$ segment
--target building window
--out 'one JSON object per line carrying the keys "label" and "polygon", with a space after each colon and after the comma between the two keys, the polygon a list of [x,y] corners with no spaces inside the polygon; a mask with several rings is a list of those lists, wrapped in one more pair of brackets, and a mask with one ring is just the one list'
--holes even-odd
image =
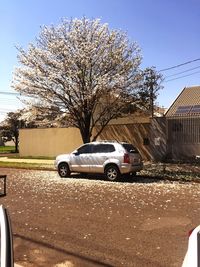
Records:
{"label": "building window", "polygon": [[143,138],[143,145],[149,145],[150,143],[149,138]]}

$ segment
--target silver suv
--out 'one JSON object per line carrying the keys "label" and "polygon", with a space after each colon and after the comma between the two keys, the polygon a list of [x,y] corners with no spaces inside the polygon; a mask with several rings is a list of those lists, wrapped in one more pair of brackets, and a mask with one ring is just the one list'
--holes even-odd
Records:
{"label": "silver suv", "polygon": [[76,150],[69,154],[65,154],[57,156],[55,162],[55,166],[59,173],[60,177],[69,177],[72,172],[81,173],[88,173],[105,174],[107,180],[111,181],[115,181],[119,179],[122,174],[131,174],[135,175],[137,171],[138,172],[143,169],[143,164],[142,159],[137,149],[131,144],[123,142],[111,141],[98,141],[89,143],[83,145]]}

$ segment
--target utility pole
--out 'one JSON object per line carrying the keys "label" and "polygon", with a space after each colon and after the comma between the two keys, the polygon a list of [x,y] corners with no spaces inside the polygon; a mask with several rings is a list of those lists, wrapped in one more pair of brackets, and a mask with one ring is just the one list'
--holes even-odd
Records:
{"label": "utility pole", "polygon": [[155,79],[155,75],[151,69],[150,74],[150,82],[149,86],[150,90],[150,104],[151,116],[153,119],[154,115],[154,89]]}
{"label": "utility pole", "polygon": [[160,73],[156,72],[155,67],[150,67],[152,68],[146,68],[144,71],[144,89],[148,98],[148,109],[152,118],[154,117],[154,102],[157,96],[157,93],[159,89],[162,89],[162,87],[160,84],[162,81],[162,76]]}
{"label": "utility pole", "polygon": [[151,68],[149,71],[148,83],[149,91],[150,111],[152,119],[154,116],[154,88],[156,80],[155,78],[155,74],[153,70]]}

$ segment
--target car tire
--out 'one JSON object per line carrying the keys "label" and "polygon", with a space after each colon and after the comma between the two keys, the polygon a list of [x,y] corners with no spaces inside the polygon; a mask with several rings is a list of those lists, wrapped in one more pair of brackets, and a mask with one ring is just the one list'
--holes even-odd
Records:
{"label": "car tire", "polygon": [[60,177],[65,178],[70,176],[70,171],[69,167],[67,163],[60,163],[58,167],[58,173]]}
{"label": "car tire", "polygon": [[115,165],[110,165],[106,167],[105,170],[105,175],[107,180],[110,181],[117,181],[119,180],[121,175],[119,170],[117,166]]}

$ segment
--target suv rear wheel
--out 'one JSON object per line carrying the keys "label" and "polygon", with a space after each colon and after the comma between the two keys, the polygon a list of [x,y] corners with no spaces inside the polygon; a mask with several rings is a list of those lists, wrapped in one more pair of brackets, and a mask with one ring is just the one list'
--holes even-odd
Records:
{"label": "suv rear wheel", "polygon": [[119,180],[120,176],[120,172],[117,166],[114,165],[110,165],[106,167],[105,170],[105,175],[107,179],[107,180],[111,181],[115,181]]}
{"label": "suv rear wheel", "polygon": [[69,167],[67,163],[60,163],[58,167],[58,172],[60,176],[61,177],[65,177],[63,178],[68,177],[70,176],[70,172]]}

